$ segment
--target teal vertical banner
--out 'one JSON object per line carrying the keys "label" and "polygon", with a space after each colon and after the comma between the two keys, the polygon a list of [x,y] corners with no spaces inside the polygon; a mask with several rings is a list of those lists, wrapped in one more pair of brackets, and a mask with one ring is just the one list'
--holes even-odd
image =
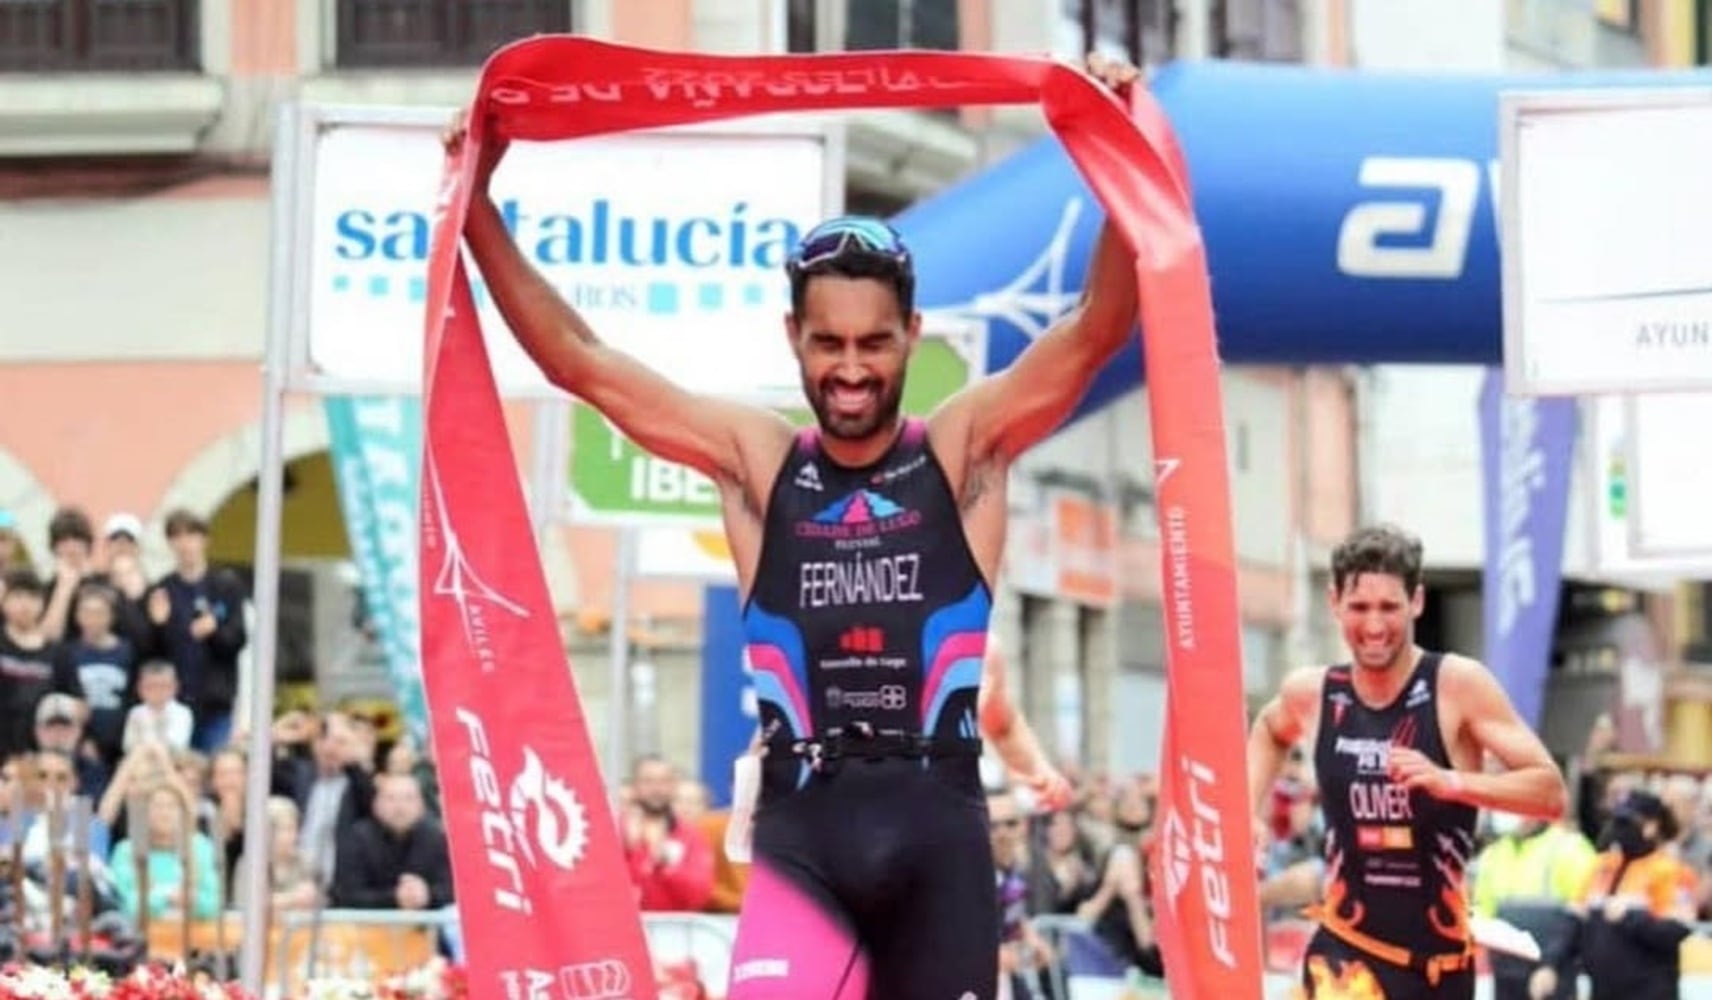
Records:
{"label": "teal vertical banner", "polygon": [[340,503],[369,614],[379,637],[404,723],[424,747],[430,737],[421,675],[417,561],[417,512],[422,443],[422,411],[419,397],[325,397],[332,461]]}

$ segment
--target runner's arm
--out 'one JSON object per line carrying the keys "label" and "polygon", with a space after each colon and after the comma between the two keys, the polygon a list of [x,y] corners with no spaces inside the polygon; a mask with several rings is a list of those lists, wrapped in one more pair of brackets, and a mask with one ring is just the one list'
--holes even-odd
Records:
{"label": "runner's arm", "polygon": [[1258,712],[1250,732],[1247,747],[1247,774],[1251,797],[1251,816],[1262,817],[1269,794],[1290,749],[1297,744],[1305,733],[1309,707],[1316,705],[1324,671],[1318,668],[1299,668],[1286,676],[1278,693]]}
{"label": "runner's arm", "polygon": [[1138,299],[1135,255],[1109,222],[1101,229],[1081,300],[1074,309],[1027,348],[1009,368],[974,385],[947,403],[948,408],[966,403],[971,454],[976,460],[992,457],[1007,463],[1052,432],[1065,420],[1086,393],[1101,368],[1125,345],[1135,327]]}
{"label": "runner's arm", "polygon": [[1047,795],[1049,808],[1061,808],[1067,804],[1070,788],[1050,763],[1032,727],[1016,708],[1008,693],[1008,684],[1003,657],[994,638],[989,637],[977,697],[977,715],[982,733],[992,744],[1007,769]]}
{"label": "runner's arm", "polygon": [[525,351],[556,386],[594,406],[642,448],[664,459],[691,467],[718,481],[742,480],[740,443],[744,427],[766,419],[783,425],[782,419],[764,410],[697,395],[678,386],[626,354],[602,342],[580,314],[559,295],[517,248],[490,197],[474,197],[464,236],[503,317]]}
{"label": "runner's arm", "polygon": [[1463,657],[1446,657],[1445,664],[1450,682],[1448,694],[1461,709],[1466,729],[1484,753],[1496,758],[1506,769],[1500,773],[1462,772],[1457,775],[1452,797],[1477,807],[1554,821],[1562,816],[1567,806],[1567,793],[1562,774],[1534,731],[1521,718],[1495,678],[1483,665]]}

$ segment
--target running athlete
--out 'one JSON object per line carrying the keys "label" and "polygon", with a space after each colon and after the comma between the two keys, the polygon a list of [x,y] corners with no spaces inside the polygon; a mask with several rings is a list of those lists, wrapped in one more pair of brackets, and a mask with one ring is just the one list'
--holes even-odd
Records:
{"label": "running athlete", "polygon": [[[1561,774],[1533,731],[1518,716],[1504,691],[1483,664],[1460,655],[1425,651],[1414,642],[1414,625],[1423,608],[1421,543],[1390,526],[1354,531],[1332,554],[1329,599],[1353,659],[1344,665],[1294,670],[1256,719],[1248,742],[1248,772],[1258,816],[1288,751],[1306,737],[1312,746],[1326,828],[1324,898],[1312,911],[1321,925],[1308,946],[1302,982],[1307,997],[1380,996],[1390,999],[1474,997],[1475,975],[1464,870],[1473,851],[1476,819],[1480,808],[1556,820],[1568,798]],[[1489,759],[1502,765],[1502,771],[1484,767]]]}
{"label": "running athlete", "polygon": [[[519,252],[485,189],[504,147],[495,142],[479,164],[465,240],[501,313],[525,350],[556,385],[591,404],[647,451],[701,471],[716,484],[736,566],[766,748],[753,835],[754,863],[739,926],[729,995],[735,1000],[987,1000],[996,989],[999,926],[984,795],[977,765],[981,745],[976,704],[991,602],[1005,537],[1007,469],[1019,454],[1055,430],[1131,335],[1138,305],[1134,255],[1109,224],[1098,238],[1081,302],[1005,370],[968,387],[923,420],[900,417],[905,368],[920,332],[912,257],[895,231],[875,219],[841,217],[809,230],[785,264],[792,299],[785,325],[816,425],[799,430],[770,411],[689,393],[604,343]],[[1115,89],[1131,85],[1136,70],[1091,58],[1089,70]]]}

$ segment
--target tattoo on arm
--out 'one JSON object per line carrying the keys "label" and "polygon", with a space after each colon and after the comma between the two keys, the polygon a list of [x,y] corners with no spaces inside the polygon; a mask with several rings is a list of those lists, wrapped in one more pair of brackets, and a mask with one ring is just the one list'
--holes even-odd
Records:
{"label": "tattoo on arm", "polygon": [[960,507],[963,513],[969,512],[990,489],[991,463],[987,461],[970,464],[964,480]]}

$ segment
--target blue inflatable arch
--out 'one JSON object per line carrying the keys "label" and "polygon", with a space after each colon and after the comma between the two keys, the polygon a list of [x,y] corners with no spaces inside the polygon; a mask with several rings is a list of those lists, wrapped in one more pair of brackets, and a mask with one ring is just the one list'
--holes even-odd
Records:
{"label": "blue inflatable arch", "polygon": [[[1500,283],[1495,224],[1499,94],[1511,90],[1712,85],[1712,70],[1498,76],[1406,74],[1213,61],[1175,64],[1155,73],[1150,85],[1171,118],[1188,158],[1198,214],[1207,244],[1222,356],[1235,364],[1500,363],[1501,357]],[[1099,208],[1055,139],[1047,139],[903,212],[894,220],[917,255],[921,307],[988,321],[990,371],[1006,367],[1057,311],[1074,301],[1100,217]],[[1076,416],[1086,415],[1140,384],[1142,367],[1138,343],[1107,368]]]}

